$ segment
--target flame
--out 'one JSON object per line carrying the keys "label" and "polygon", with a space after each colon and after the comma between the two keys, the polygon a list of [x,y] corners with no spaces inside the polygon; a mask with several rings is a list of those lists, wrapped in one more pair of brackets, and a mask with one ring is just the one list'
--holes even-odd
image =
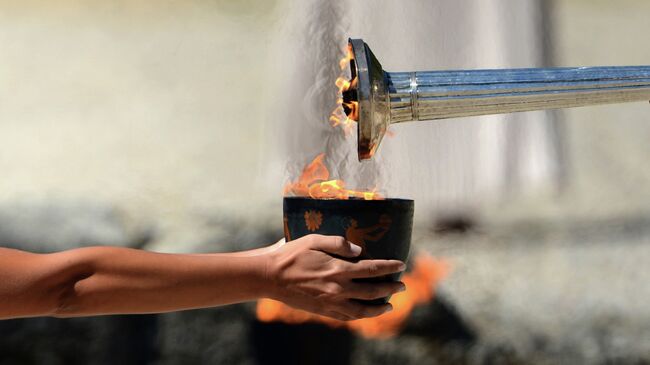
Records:
{"label": "flame", "polygon": [[343,103],[344,106],[351,110],[349,114],[349,119],[356,121],[360,120],[359,119],[359,103],[356,101],[352,101],[348,103]]}
{"label": "flame", "polygon": [[339,65],[341,70],[344,70],[349,66],[350,62],[354,59],[354,55],[351,44],[348,44],[346,49],[346,53],[344,57],[339,61]]}
{"label": "flame", "polygon": [[346,91],[350,89],[352,83],[348,80],[343,77],[338,77],[335,82],[335,84],[341,92],[342,91]]}
{"label": "flame", "polygon": [[286,197],[288,195],[309,197],[317,199],[345,199],[356,198],[368,200],[372,200],[383,199],[381,195],[374,190],[368,191],[361,191],[346,189],[344,181],[336,179],[330,179],[330,174],[323,160],[325,156],[322,152],[310,163],[305,167],[297,181],[288,183],[285,187],[283,192]]}
{"label": "flame", "polygon": [[[359,191],[347,189],[344,181],[336,179],[330,179],[329,172],[323,162],[324,154],[320,154],[304,169],[299,179],[286,185],[283,192],[285,196],[291,195],[309,197],[320,199],[346,199],[355,198],[368,200],[383,199],[374,189],[369,191]],[[359,118],[359,103],[355,101],[345,101],[343,93],[357,87],[358,77],[354,77],[351,81],[342,74],[334,81],[338,91],[337,104],[329,118],[330,124],[334,127],[342,127],[346,136],[350,136],[355,129],[355,123]],[[339,61],[343,73],[354,58],[351,46],[348,45],[346,56]],[[349,111],[349,118],[345,111]]]}
{"label": "flame", "polygon": [[[339,63],[342,73],[335,81],[335,85],[339,96],[337,100],[335,109],[333,110],[329,119],[332,126],[342,128],[346,136],[350,136],[353,132],[355,128],[354,122],[358,120],[359,116],[358,109],[358,101],[345,102],[340,95],[349,90],[357,87],[358,77],[355,76],[352,80],[350,80],[344,76],[346,69],[350,66],[350,62],[354,59],[354,55],[351,46],[348,44],[346,55],[341,59]],[[343,106],[350,110],[349,117],[346,114]]]}
{"label": "flame", "polygon": [[[330,122],[333,127],[341,126],[346,136],[350,136],[354,130],[355,126],[354,122],[359,120],[358,105],[358,101],[344,102],[343,98],[339,97],[336,101],[337,105],[330,115]],[[350,81],[341,77],[336,80],[336,84],[339,90],[339,95],[348,90],[352,85],[356,85],[356,78]],[[344,106],[350,110],[349,116],[345,113]]]}
{"label": "flame", "polygon": [[342,98],[337,100],[338,105],[332,112],[329,119],[331,126],[336,128],[340,126],[343,130],[346,137],[351,136],[356,127],[353,119],[348,118],[344,111],[343,106],[343,102]]}
{"label": "flame", "polygon": [[283,322],[291,324],[300,324],[308,322],[322,323],[334,328],[344,327],[368,338],[387,338],[397,335],[412,311],[417,306],[428,302],[433,298],[437,285],[450,273],[451,265],[446,261],[423,254],[415,257],[413,269],[403,275],[402,280],[406,285],[406,291],[393,295],[390,302],[393,306],[393,311],[376,317],[347,322],[341,321],[300,310],[294,309],[281,302],[269,299],[262,299],[258,301],[256,311],[258,319],[263,322]]}

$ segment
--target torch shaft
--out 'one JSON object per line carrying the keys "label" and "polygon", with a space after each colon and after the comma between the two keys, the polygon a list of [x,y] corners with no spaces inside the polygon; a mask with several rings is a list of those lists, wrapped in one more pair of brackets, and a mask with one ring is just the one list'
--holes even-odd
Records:
{"label": "torch shaft", "polygon": [[390,114],[390,123],[394,123],[419,120],[431,120],[458,117],[574,107],[600,104],[617,103],[650,100],[650,66],[624,66],[620,67],[545,68],[493,70],[473,70],[406,72],[384,72],[388,94]]}

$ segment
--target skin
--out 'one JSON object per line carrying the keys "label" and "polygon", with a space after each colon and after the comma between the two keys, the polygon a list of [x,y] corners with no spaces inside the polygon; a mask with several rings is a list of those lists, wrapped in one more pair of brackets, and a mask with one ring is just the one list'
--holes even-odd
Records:
{"label": "skin", "polygon": [[353,259],[361,253],[361,248],[341,237],[311,235],[286,243],[282,241],[262,249],[224,254],[165,254],[125,248],[105,247],[89,247],[49,254],[37,254],[0,247],[0,319],[41,316],[66,317],[117,314],[159,313],[189,309],[210,307],[265,298],[279,300],[293,307],[341,320],[350,320],[377,316],[392,309],[390,305],[368,306],[353,299],[376,299],[404,290],[404,283],[359,283],[352,279],[381,276],[404,270],[404,264],[396,260],[358,260],[354,262],[345,259]]}

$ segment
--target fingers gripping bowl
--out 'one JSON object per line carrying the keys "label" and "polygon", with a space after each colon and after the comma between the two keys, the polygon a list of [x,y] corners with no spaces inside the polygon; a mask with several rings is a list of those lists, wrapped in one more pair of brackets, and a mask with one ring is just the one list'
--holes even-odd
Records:
{"label": "fingers gripping bowl", "polygon": [[[410,248],[414,205],[413,200],[399,199],[370,200],[354,199],[318,199],[299,197],[284,197],[284,232],[286,241],[291,241],[310,234],[332,235],[345,237],[349,241],[362,247],[362,252],[358,259],[393,259],[407,262]],[[376,278],[360,279],[358,281],[383,282],[398,281],[402,273],[398,273]],[[389,297],[363,302],[370,304],[384,304],[388,302]]]}

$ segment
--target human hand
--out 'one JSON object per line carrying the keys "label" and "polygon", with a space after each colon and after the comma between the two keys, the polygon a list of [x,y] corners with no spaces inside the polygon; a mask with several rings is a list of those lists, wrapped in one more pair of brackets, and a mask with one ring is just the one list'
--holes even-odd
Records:
{"label": "human hand", "polygon": [[406,266],[399,260],[360,260],[356,262],[350,262],[341,258],[354,258],[360,255],[361,247],[347,241],[343,237],[312,234],[287,243],[280,242],[274,245],[274,249],[266,252],[266,277],[271,284],[268,294],[272,299],[276,299],[296,308],[342,320],[350,320],[378,316],[392,309],[391,304],[377,305],[368,305],[354,299],[370,300],[382,298],[404,290],[405,286],[402,282],[368,283],[357,282],[352,279],[377,277],[403,271]]}

